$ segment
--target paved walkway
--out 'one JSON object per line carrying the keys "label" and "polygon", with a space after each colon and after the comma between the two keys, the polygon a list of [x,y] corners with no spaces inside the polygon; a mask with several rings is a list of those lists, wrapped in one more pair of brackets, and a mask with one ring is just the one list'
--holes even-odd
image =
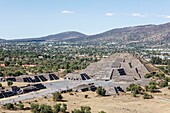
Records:
{"label": "paved walkway", "polygon": [[4,98],[0,99],[0,105],[3,105],[7,103],[14,103],[19,101],[28,100],[43,96],[53,93],[58,91],[59,92],[63,90],[68,90],[81,84],[95,83],[93,84],[96,86],[101,86],[109,88],[113,88],[119,86],[120,86],[124,89],[129,86],[130,83],[119,82],[109,81],[97,81],[93,80],[83,81],[75,81],[65,80],[61,80],[59,81],[49,82],[43,83],[47,88],[48,89],[39,90],[41,91],[32,92],[20,95],[14,96],[8,98]]}

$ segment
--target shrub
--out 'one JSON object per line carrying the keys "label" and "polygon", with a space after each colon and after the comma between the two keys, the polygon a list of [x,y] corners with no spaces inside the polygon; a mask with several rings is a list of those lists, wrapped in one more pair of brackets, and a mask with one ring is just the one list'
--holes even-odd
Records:
{"label": "shrub", "polygon": [[134,91],[133,96],[133,97],[137,97],[137,95]]}
{"label": "shrub", "polygon": [[160,79],[164,79],[165,77],[164,73],[160,72],[154,75]]}
{"label": "shrub", "polygon": [[106,92],[106,90],[101,86],[99,86],[96,91],[97,94],[101,96],[105,96]]}
{"label": "shrub", "polygon": [[147,91],[154,92],[160,92],[157,87],[157,83],[154,81],[150,81],[148,86],[145,86],[145,90]]}
{"label": "shrub", "polygon": [[13,84],[13,82],[9,80],[8,82],[7,80],[7,85],[10,86],[14,85]]}
{"label": "shrub", "polygon": [[134,94],[138,94],[142,93],[143,90],[142,87],[138,86],[140,85],[134,84],[130,84],[129,87],[128,86],[126,90],[128,91],[132,91],[130,92]]}
{"label": "shrub", "polygon": [[150,80],[149,85],[157,85],[156,81],[151,81]]}
{"label": "shrub", "polygon": [[86,98],[88,98],[88,95],[83,96]]}
{"label": "shrub", "polygon": [[57,92],[55,93],[53,93],[53,100],[56,101],[61,101],[63,97],[62,97],[61,93]]}
{"label": "shrub", "polygon": [[71,112],[74,113],[84,113],[80,111],[82,110],[76,109],[75,109]]}
{"label": "shrub", "polygon": [[9,103],[8,103],[4,105],[4,108],[8,110],[12,110],[16,109],[14,105],[15,104]]}
{"label": "shrub", "polygon": [[23,103],[20,103],[16,105],[18,106],[20,110],[23,110],[24,108],[24,104]]}
{"label": "shrub", "polygon": [[60,113],[58,112],[66,113],[67,107],[67,105],[65,104],[57,104],[53,106],[54,110],[53,108],[53,113]]}
{"label": "shrub", "polygon": [[162,81],[158,83],[159,87],[163,88],[164,87],[168,86],[168,82],[166,81]]}
{"label": "shrub", "polygon": [[71,112],[74,113],[91,113],[91,108],[88,106],[81,106],[81,109],[75,109]]}
{"label": "shrub", "polygon": [[154,96],[147,94],[149,93],[144,93],[144,94],[143,98],[146,99],[152,99],[153,97]]}
{"label": "shrub", "polygon": [[165,81],[170,82],[170,77],[165,77]]}
{"label": "shrub", "polygon": [[67,105],[66,104],[62,104],[60,107],[60,111],[63,113],[66,113],[67,107]]}
{"label": "shrub", "polygon": [[51,106],[45,104],[41,104],[43,105],[40,105],[39,110],[40,108],[40,113],[52,113],[52,109]]}
{"label": "shrub", "polygon": [[0,77],[3,77],[4,75],[1,71],[0,73]]}
{"label": "shrub", "polygon": [[58,113],[60,110],[61,104],[56,104],[52,107],[54,108],[53,113]]}
{"label": "shrub", "polygon": [[41,105],[37,104],[33,104],[32,102],[31,107],[31,111],[34,113],[39,113],[39,106]]}
{"label": "shrub", "polygon": [[149,73],[148,73],[144,75],[145,78],[149,78],[153,77],[153,74]]}
{"label": "shrub", "polygon": [[81,106],[81,111],[84,113],[91,113],[91,108],[88,106]]}
{"label": "shrub", "polygon": [[5,66],[9,66],[10,64],[10,62],[8,61],[6,61],[4,62]]}

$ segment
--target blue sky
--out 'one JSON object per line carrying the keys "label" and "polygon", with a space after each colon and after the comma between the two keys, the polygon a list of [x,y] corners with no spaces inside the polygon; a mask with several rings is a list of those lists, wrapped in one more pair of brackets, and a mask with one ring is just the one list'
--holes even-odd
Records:
{"label": "blue sky", "polygon": [[78,31],[87,34],[94,34],[106,31],[114,28],[118,28],[122,27],[139,25],[150,24],[160,24],[170,22],[170,0],[0,0],[0,38],[6,39],[25,38],[31,37],[29,38],[44,36],[61,32],[66,31]]}

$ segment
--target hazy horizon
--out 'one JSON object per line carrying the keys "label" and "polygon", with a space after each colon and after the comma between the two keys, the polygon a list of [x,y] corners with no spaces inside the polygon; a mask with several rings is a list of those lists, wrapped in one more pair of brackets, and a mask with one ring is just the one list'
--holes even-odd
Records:
{"label": "hazy horizon", "polygon": [[45,37],[46,36],[53,35],[66,32],[71,32],[69,31],[73,32],[71,31],[76,32],[82,33],[86,35],[93,35],[105,32],[111,30],[119,28],[132,27],[146,25],[152,25],[150,24],[156,25],[165,24],[170,22],[166,22],[166,23],[152,24],[154,23],[148,24],[144,24],[136,25],[128,26],[124,26],[113,28],[108,29],[97,33],[91,34],[87,34],[83,32],[79,31],[71,30],[67,31],[55,32],[57,33],[44,34],[39,36],[29,37],[23,37],[13,38],[9,39],[11,38],[7,39],[6,39],[2,37],[0,37],[0,39],[11,40],[19,39],[23,39],[36,38]]}

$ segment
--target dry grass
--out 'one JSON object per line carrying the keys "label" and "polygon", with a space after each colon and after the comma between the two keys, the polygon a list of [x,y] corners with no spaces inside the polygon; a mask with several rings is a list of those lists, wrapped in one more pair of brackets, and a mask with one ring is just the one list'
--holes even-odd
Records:
{"label": "dry grass", "polygon": [[[68,106],[68,110],[69,112],[74,109],[79,108],[81,107],[79,106],[90,106],[92,109],[92,113],[97,113],[102,110],[107,112],[108,113],[169,113],[170,109],[169,105],[170,103],[170,102],[169,102],[156,98],[148,100],[145,100],[141,97],[135,98],[131,96],[133,95],[127,94],[126,94],[118,96],[113,96],[101,97],[97,96],[95,92],[83,92],[79,93],[72,93],[75,95],[70,95],[69,93],[63,94],[64,100],[66,100],[66,102],[61,102],[62,103],[66,103]],[[51,97],[46,98],[42,97],[31,100],[27,101],[24,102],[25,106],[29,107],[29,102],[33,102],[36,103],[35,100],[37,100],[39,104],[44,104],[44,103],[52,106],[56,104],[57,103],[53,101]],[[170,97],[170,96],[168,96],[170,93],[165,89],[164,89],[168,94],[165,96],[165,94],[156,94],[156,96],[167,97]],[[14,113],[28,113],[32,111],[27,110],[29,111],[14,111]],[[7,113],[13,113],[10,111],[4,111]],[[83,97],[88,94],[88,98]],[[61,103],[60,102],[56,102],[59,103]]]}

